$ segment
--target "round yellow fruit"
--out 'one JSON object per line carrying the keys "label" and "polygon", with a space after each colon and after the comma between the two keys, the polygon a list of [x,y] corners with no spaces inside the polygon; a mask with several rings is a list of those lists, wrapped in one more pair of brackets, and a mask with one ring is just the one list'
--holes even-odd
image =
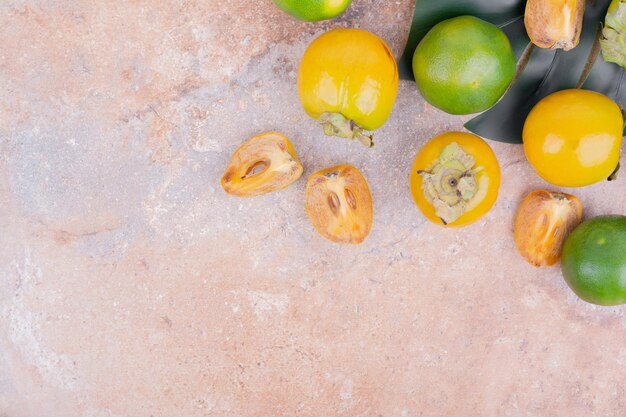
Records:
{"label": "round yellow fruit", "polygon": [[431,139],[418,153],[413,163],[409,179],[411,192],[415,203],[427,219],[437,224],[450,227],[463,226],[473,223],[486,214],[497,200],[501,176],[499,164],[493,151],[483,139],[473,134],[462,132],[447,132]]}
{"label": "round yellow fruit", "polygon": [[529,162],[543,179],[555,185],[567,187],[578,187],[592,184],[609,177],[616,168],[619,161],[624,121],[619,106],[609,98],[597,92],[578,89],[558,91],[546,97],[532,109],[525,122],[523,133],[524,151]]}
{"label": "round yellow fruit", "polygon": [[386,121],[391,113],[398,89],[398,71],[396,61],[391,51],[384,41],[372,33],[358,29],[335,29],[321,35],[311,43],[305,52],[300,65],[298,79],[298,93],[304,109],[308,115],[319,122],[324,128],[325,134],[359,140],[368,146],[372,145],[372,138],[362,131],[379,129]]}

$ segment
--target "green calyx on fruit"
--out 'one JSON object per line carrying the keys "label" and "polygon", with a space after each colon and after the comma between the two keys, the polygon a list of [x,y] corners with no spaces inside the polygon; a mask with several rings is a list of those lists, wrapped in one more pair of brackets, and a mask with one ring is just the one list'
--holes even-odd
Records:
{"label": "green calyx on fruit", "polygon": [[605,20],[605,25],[602,31],[602,37],[600,41],[603,59],[608,62],[612,62],[626,69],[626,3],[618,0],[612,3]]}
{"label": "green calyx on fruit", "polygon": [[476,170],[472,170],[475,164],[474,157],[464,152],[457,143],[453,142],[446,146],[436,161],[430,169],[418,172],[423,178],[422,188],[426,197],[432,204],[438,217],[440,217],[444,224],[448,224],[456,220],[467,211],[469,201],[478,191],[478,185],[476,179]]}
{"label": "green calyx on fruit", "polygon": [[348,119],[339,113],[327,113],[322,114],[318,119],[318,121],[323,127],[324,133],[328,136],[332,136],[359,140],[364,145],[368,147],[374,147],[373,135],[367,135],[363,133],[363,129],[353,121]]}
{"label": "green calyx on fruit", "polygon": [[569,236],[565,242],[561,262],[563,277],[570,288],[582,299],[590,303],[601,305],[611,305],[626,304],[626,216],[612,215],[596,217],[580,224]]}

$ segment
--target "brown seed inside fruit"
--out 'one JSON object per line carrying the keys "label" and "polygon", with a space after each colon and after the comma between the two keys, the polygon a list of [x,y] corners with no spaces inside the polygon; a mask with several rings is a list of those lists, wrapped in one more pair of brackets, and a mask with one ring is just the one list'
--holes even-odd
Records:
{"label": "brown seed inside fruit", "polygon": [[328,203],[330,207],[333,214],[337,215],[339,211],[340,202],[339,198],[335,192],[331,192],[328,197]]}
{"label": "brown seed inside fruit", "polygon": [[250,177],[259,174],[264,171],[269,167],[270,163],[267,161],[258,161],[249,167],[242,179]]}
{"label": "brown seed inside fruit", "polygon": [[345,194],[346,200],[349,206],[354,210],[358,209],[357,208],[357,203],[356,199],[354,195],[350,189],[346,188],[345,190]]}
{"label": "brown seed inside fruit", "polygon": [[362,174],[354,167],[349,165],[342,165],[315,173],[309,178],[306,188],[306,211],[315,229],[324,237],[336,243],[361,243],[368,235],[372,225],[373,217],[373,210],[370,191],[366,181]]}
{"label": "brown seed inside fruit", "polygon": [[549,266],[557,262],[560,258],[564,241],[572,230],[579,224],[582,218],[582,206],[578,198],[568,194],[539,190],[529,194],[523,201],[516,218],[514,230],[515,243],[521,255],[531,264],[537,266]]}

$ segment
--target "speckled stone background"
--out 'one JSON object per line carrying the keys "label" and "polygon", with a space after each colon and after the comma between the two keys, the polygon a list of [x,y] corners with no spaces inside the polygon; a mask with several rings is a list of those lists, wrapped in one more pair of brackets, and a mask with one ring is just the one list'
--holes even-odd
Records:
{"label": "speckled stone background", "polygon": [[[307,44],[327,28],[352,25],[375,32],[387,41],[397,55],[402,51],[413,1],[357,0],[340,20],[316,24],[299,23],[275,9],[270,0],[208,0],[204,1],[4,0],[0,6],[0,417],[331,416],[626,416],[626,308],[599,308],[578,300],[562,281],[558,267],[537,270],[524,262],[515,250],[511,229],[517,207],[526,192],[548,186],[530,169],[519,146],[491,143],[501,163],[503,179],[499,200],[487,217],[465,229],[447,230],[426,222],[409,198],[407,179],[412,158],[429,137],[446,130],[462,129],[463,118],[448,116],[424,103],[411,82],[402,82],[393,115],[378,133],[375,149],[324,136],[300,108],[295,86],[299,60]],[[302,199],[307,175],[344,161],[359,166],[371,185],[376,219],[367,242],[357,246],[335,246],[317,235],[306,218]],[[266,130],[278,130],[291,138],[305,167],[304,177],[286,190],[257,198],[239,199],[224,194],[218,182],[230,155],[243,140]],[[575,190],[585,206],[585,214],[626,213],[625,174],[617,181]]]}

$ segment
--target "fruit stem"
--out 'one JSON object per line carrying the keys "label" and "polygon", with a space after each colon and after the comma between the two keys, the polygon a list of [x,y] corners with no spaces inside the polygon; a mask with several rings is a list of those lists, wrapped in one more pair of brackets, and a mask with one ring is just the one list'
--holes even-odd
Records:
{"label": "fruit stem", "polygon": [[326,112],[319,117],[318,121],[323,127],[324,133],[328,136],[333,136],[351,139],[356,139],[366,146],[371,148],[374,144],[373,139],[373,135],[367,135],[363,132],[363,128],[359,126],[353,121],[348,119],[340,113],[334,113]]}
{"label": "fruit stem", "polygon": [[608,62],[612,62],[617,64],[626,69],[626,3],[620,2],[615,10],[607,14],[605,21],[605,25],[602,31],[602,38],[600,41],[602,49],[603,59]]}
{"label": "fruit stem", "polygon": [[619,161],[615,169],[611,175],[607,178],[608,181],[612,181],[616,180],[618,176],[618,172],[620,169],[620,164]]}

